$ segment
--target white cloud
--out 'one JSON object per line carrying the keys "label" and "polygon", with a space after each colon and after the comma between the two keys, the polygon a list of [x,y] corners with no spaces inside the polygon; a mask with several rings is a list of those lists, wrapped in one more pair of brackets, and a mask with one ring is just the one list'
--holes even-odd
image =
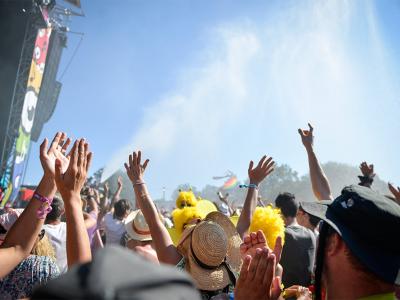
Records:
{"label": "white cloud", "polygon": [[[103,173],[105,178],[121,167],[130,151],[140,148],[160,166],[165,169],[151,178],[160,184],[160,177],[175,175],[172,185],[185,181],[203,184],[208,178],[227,169],[232,169],[244,178],[248,160],[266,151],[300,171],[307,170],[305,159],[294,153],[293,149],[301,151],[296,131],[297,126],[304,126],[309,119],[318,126],[318,132],[324,132],[319,141],[322,155],[330,155],[328,159],[358,163],[360,150],[351,149],[355,136],[368,137],[372,129],[360,125],[368,122],[373,116],[366,106],[366,87],[371,90],[370,79],[360,67],[360,62],[365,63],[364,53],[358,53],[359,45],[353,45],[354,24],[366,21],[369,25],[369,29],[359,33],[372,37],[368,44],[375,50],[372,56],[368,56],[368,64],[372,59],[382,66],[378,71],[381,78],[388,78],[384,49],[371,5],[367,3],[367,10],[360,10],[355,1],[293,2],[294,6],[283,11],[277,11],[262,23],[255,24],[247,20],[220,26],[210,32],[209,45],[200,50],[202,66],[192,66],[182,70],[178,86],[156,104],[146,109],[141,127],[137,129],[130,143],[113,156]],[[378,153],[379,147],[374,147],[367,138],[358,138],[357,145],[367,157]],[[335,149],[339,143],[343,145],[341,150]]]}

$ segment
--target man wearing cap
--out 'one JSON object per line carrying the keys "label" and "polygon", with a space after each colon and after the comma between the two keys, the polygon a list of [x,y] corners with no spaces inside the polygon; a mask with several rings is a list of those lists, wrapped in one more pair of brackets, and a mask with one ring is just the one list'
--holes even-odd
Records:
{"label": "man wearing cap", "polygon": [[395,239],[400,236],[400,206],[384,196],[368,188],[356,185],[352,185],[343,189],[341,195],[328,205],[320,203],[301,203],[307,212],[323,220],[321,227],[316,261],[315,280],[315,287],[316,299],[322,299],[322,292],[326,293],[327,299],[359,299],[378,300],[395,299],[394,293],[395,285],[400,285],[400,243]]}
{"label": "man wearing cap", "polygon": [[156,251],[155,251],[151,234],[147,223],[145,219],[141,210],[135,210],[129,214],[125,221],[125,228],[126,232],[122,236],[120,244],[125,247],[134,251],[140,255],[153,262],[159,263]]}

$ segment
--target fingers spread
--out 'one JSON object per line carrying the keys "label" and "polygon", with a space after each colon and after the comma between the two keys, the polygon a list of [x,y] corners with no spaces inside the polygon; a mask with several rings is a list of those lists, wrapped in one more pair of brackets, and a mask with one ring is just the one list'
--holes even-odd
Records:
{"label": "fingers spread", "polygon": [[91,153],[90,151],[87,155],[86,169],[86,173],[87,173],[90,167],[93,155],[92,151]]}
{"label": "fingers spread", "polygon": [[265,154],[260,160],[257,166],[257,168],[261,168],[261,167],[263,164],[267,156]]}
{"label": "fingers spread", "polygon": [[143,170],[145,170],[146,169],[149,162],[149,158],[148,160],[147,158],[143,165]]}
{"label": "fingers spread", "polygon": [[81,169],[83,167],[84,161],[84,150],[85,146],[84,143],[84,139],[80,139],[79,141],[78,152],[78,156],[77,165],[78,169]]}
{"label": "fingers spread", "polygon": [[133,156],[131,153],[129,156],[129,167],[132,168],[133,166]]}
{"label": "fingers spread", "polygon": [[56,148],[58,145],[59,144],[62,133],[61,132],[57,132],[50,146],[49,150],[50,152],[50,149],[56,149]]}
{"label": "fingers spread", "polygon": [[71,140],[72,139],[68,138],[67,139],[63,145],[61,149],[61,151],[64,155],[66,153],[67,149],[71,142]]}
{"label": "fingers spread", "polygon": [[249,171],[250,172],[253,168],[254,162],[251,160],[249,164],[248,172]]}
{"label": "fingers spread", "polygon": [[78,156],[78,152],[79,140],[76,140],[74,143],[73,147],[70,152],[69,155],[71,156],[70,167],[75,167],[77,166]]}

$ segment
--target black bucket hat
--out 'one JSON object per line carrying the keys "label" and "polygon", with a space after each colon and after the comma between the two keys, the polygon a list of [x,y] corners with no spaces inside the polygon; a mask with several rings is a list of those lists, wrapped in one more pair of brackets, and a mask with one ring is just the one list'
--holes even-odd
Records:
{"label": "black bucket hat", "polygon": [[326,222],[338,233],[355,256],[373,273],[386,282],[393,284],[400,285],[400,244],[397,239],[400,235],[400,205],[386,197],[368,188],[356,185],[352,185],[344,188],[340,196],[330,203],[328,202],[321,203],[315,202],[302,202],[302,207],[306,212],[319,218]]}

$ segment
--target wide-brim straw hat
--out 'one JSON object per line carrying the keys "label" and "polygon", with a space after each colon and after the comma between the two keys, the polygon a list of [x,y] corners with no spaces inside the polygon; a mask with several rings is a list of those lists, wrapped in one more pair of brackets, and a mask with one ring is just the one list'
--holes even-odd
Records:
{"label": "wide-brim straw hat", "polygon": [[185,270],[190,273],[196,284],[197,288],[201,290],[216,291],[224,288],[230,284],[235,284],[236,276],[240,270],[241,264],[240,245],[242,241],[235,227],[228,217],[219,212],[212,212],[207,215],[205,219],[196,225],[188,227],[183,233],[180,241],[178,245],[178,250],[185,259]]}
{"label": "wide-brim straw hat", "polygon": [[152,237],[147,223],[141,211],[142,210],[135,210],[130,213],[125,220],[125,229],[131,239],[139,241],[151,241]]}

